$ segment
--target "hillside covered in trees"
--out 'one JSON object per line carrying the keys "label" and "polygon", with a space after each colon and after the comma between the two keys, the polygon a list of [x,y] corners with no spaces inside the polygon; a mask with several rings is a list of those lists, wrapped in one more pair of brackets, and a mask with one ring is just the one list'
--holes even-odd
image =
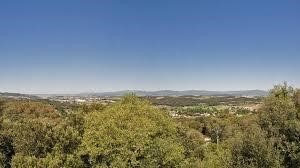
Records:
{"label": "hillside covered in trees", "polygon": [[[300,167],[300,92],[286,84],[275,86],[264,99],[260,108],[254,112],[237,114],[226,111],[216,112],[209,116],[200,116],[189,118],[172,117],[167,109],[160,108],[150,103],[150,101],[131,94],[124,96],[121,100],[114,103],[105,105],[99,104],[88,104],[74,105],[42,100],[29,100],[1,99],[0,104],[0,167],[7,168],[13,167],[18,168],[30,167],[34,168],[87,167],[162,167],[237,168],[295,168]],[[159,105],[159,99],[154,99],[154,103]],[[191,113],[200,109],[196,108],[187,112]],[[209,108],[210,112],[215,108]]]}

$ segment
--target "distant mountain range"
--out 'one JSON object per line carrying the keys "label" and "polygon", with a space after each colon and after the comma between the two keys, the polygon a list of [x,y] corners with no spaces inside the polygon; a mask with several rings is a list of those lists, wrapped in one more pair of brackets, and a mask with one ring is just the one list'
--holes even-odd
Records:
{"label": "distant mountain range", "polygon": [[151,91],[131,90],[127,90],[123,91],[108,92],[92,93],[82,93],[77,95],[84,96],[101,96],[99,97],[106,96],[121,96],[128,93],[133,93],[139,96],[265,96],[269,93],[267,91],[259,90],[252,90],[232,91],[216,91],[196,90],[177,91],[169,90]]}
{"label": "distant mountain range", "polygon": [[217,91],[195,90],[178,91],[170,90],[150,91],[132,90],[123,90],[125,91],[105,92],[86,93],[74,94],[37,94],[33,95],[29,94],[11,93],[5,92],[0,92],[0,97],[17,98],[23,98],[32,99],[45,98],[55,96],[79,96],[86,97],[90,96],[109,97],[122,96],[129,93],[133,93],[139,96],[253,96],[265,96],[269,93],[268,92],[263,90],[252,90],[230,91]]}
{"label": "distant mountain range", "polygon": [[1,92],[0,93],[0,99],[1,97],[8,98],[12,98],[23,99],[21,98],[26,99],[39,99],[39,97],[35,95],[23,94],[17,93]]}

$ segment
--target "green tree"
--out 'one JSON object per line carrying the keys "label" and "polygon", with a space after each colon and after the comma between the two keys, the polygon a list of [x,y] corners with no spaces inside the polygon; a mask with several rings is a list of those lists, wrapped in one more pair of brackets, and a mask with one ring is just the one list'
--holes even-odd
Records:
{"label": "green tree", "polygon": [[205,168],[230,168],[232,167],[231,162],[231,146],[225,143],[220,144],[210,143],[212,144],[208,144],[206,149],[205,152],[205,156],[202,162],[198,167]]}
{"label": "green tree", "polygon": [[9,120],[14,122],[25,119],[30,120],[35,120],[46,123],[55,124],[56,124],[62,121],[60,115],[56,109],[51,105],[44,103],[35,101],[23,100],[16,100],[14,101],[10,101],[6,103],[5,104],[4,108],[2,111],[2,115],[4,119]]}
{"label": "green tree", "polygon": [[46,157],[42,158],[38,158],[34,156],[23,155],[21,154],[16,154],[13,159],[12,163],[12,167],[17,168],[46,168],[44,167],[51,168],[63,168],[61,167],[68,168],[81,168],[84,166],[83,165],[80,159],[73,155],[61,156],[63,155],[55,154],[48,154]]}
{"label": "green tree", "polygon": [[44,157],[48,154],[47,153],[51,152],[56,142],[55,143],[54,137],[53,139],[55,133],[52,125],[46,124],[38,121],[32,120],[25,120],[21,122],[14,123],[13,128],[13,130],[14,142],[13,142],[16,154],[17,153],[21,153],[24,155],[34,156],[39,157]]}
{"label": "green tree", "polygon": [[294,95],[296,105],[299,109],[300,107],[300,90],[298,89],[295,93],[295,97]]}
{"label": "green tree", "polygon": [[81,150],[81,154],[84,159],[86,165],[94,166],[113,167],[174,167],[179,165],[184,159],[184,147],[180,142],[180,137],[177,130],[177,126],[167,114],[152,106],[147,101],[142,101],[133,95],[128,95],[119,102],[112,105],[102,112],[93,112],[87,116]]}
{"label": "green tree", "polygon": [[248,128],[241,136],[242,137],[237,136],[237,140],[233,141],[232,150],[232,162],[231,160],[232,167],[239,168],[272,168],[281,167],[280,162],[281,164],[279,155],[277,151],[273,149],[273,142],[268,139],[265,134],[259,127],[254,125],[254,126]]}
{"label": "green tree", "polygon": [[15,154],[13,146],[13,139],[9,136],[1,132],[0,135],[0,167],[9,168],[11,167],[11,160],[14,154]]}
{"label": "green tree", "polygon": [[236,122],[235,116],[231,115],[225,115],[227,116],[222,116],[222,118],[218,117],[207,117],[205,123],[206,121],[206,127],[209,135],[213,143],[219,144],[220,142],[224,141],[229,138],[233,136],[238,129],[237,127],[238,127]]}
{"label": "green tree", "polygon": [[270,91],[270,95],[266,98],[263,106],[260,112],[259,117],[259,123],[262,129],[266,131],[268,138],[274,140],[274,149],[278,149],[280,151],[284,167],[300,167],[300,127],[299,112],[296,108],[295,96],[295,92],[293,88],[284,83],[283,85],[277,85]]}

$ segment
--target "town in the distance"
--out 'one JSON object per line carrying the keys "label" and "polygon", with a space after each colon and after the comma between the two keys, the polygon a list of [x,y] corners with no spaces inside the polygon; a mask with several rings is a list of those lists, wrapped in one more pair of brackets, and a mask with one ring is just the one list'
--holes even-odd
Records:
{"label": "town in the distance", "polygon": [[226,110],[233,114],[240,115],[253,112],[259,108],[263,99],[268,93],[267,91],[261,90],[226,91],[210,91],[198,90],[176,91],[169,90],[155,91],[147,91],[128,90],[124,91],[109,92],[93,93],[67,94],[25,94],[0,92],[0,97],[10,99],[17,99],[46,100],[64,104],[92,104],[97,103],[105,105],[116,102],[128,94],[133,94],[152,103],[154,105],[158,107],[167,109],[173,117],[188,117],[207,116],[216,114],[217,112]]}

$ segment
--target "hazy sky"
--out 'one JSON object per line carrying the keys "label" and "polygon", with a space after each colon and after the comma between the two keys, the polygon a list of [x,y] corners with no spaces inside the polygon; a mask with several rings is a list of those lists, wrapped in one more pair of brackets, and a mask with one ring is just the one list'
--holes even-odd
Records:
{"label": "hazy sky", "polygon": [[268,89],[274,84],[284,81],[288,81],[296,87],[300,87],[300,0],[250,0],[246,1],[238,0],[138,0],[50,0],[46,1],[36,0],[9,0],[0,2],[0,92],[47,93],[64,93],[94,91],[108,91],[128,89],[156,90],[165,89],[181,90],[190,89],[221,90]]}

